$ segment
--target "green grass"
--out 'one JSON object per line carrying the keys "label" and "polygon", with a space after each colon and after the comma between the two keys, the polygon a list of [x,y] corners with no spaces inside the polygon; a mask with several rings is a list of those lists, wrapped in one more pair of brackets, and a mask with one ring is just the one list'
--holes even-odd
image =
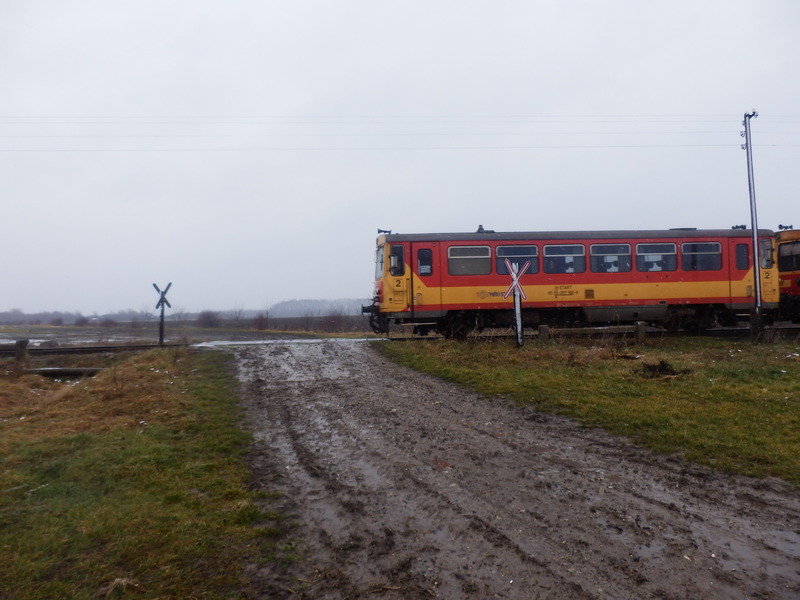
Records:
{"label": "green grass", "polygon": [[0,397],[0,598],[16,600],[118,598],[203,599],[244,599],[242,571],[245,565],[278,555],[285,524],[269,508],[271,498],[248,489],[250,475],[242,457],[250,439],[240,428],[229,355],[219,352],[196,353],[157,351],[133,357],[94,378],[75,385],[9,375],[0,384],[13,392]]}
{"label": "green grass", "polygon": [[749,342],[696,338],[655,340],[641,346],[624,347],[618,342],[529,342],[521,349],[508,341],[396,343],[381,343],[384,352],[398,361],[419,370],[465,386],[484,395],[507,398],[542,411],[564,414],[588,426],[597,426],[627,437],[658,452],[682,454],[689,460],[740,474],[778,477],[800,485],[800,342],[753,345]]}

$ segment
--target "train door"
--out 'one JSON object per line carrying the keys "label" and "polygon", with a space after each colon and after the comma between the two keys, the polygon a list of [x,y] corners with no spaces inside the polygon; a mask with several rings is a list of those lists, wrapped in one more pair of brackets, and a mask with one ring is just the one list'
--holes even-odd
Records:
{"label": "train door", "polygon": [[729,270],[730,275],[728,277],[730,289],[729,293],[732,302],[734,297],[740,297],[745,296],[749,298],[754,298],[754,283],[752,273],[752,243],[748,243],[744,238],[729,238],[729,251],[728,255],[729,259],[728,264],[724,267]]}
{"label": "train door", "polygon": [[398,312],[407,311],[409,306],[409,286],[410,270],[407,264],[409,260],[407,256],[408,251],[406,245],[401,243],[393,243],[389,245],[388,255],[389,259],[388,272],[388,287],[384,291],[389,309]]}
{"label": "train door", "polygon": [[761,286],[762,300],[766,303],[777,303],[779,299],[779,278],[774,250],[773,242],[771,238],[759,238],[759,252],[761,271]]}
{"label": "train door", "polygon": [[[414,242],[411,246],[413,264],[412,271],[412,311],[414,316],[423,317],[428,313],[441,310],[441,266],[438,242]],[[434,317],[431,313],[429,316]]]}
{"label": "train door", "polygon": [[[729,277],[731,298],[744,295],[752,299],[755,305],[755,296],[754,271],[752,261],[752,242],[746,242],[741,238],[730,238],[730,254],[731,260],[729,265],[731,276]],[[777,297],[774,268],[774,260],[772,255],[771,240],[762,238],[759,243],[760,281],[761,297],[763,302],[777,302]],[[747,272],[746,277],[742,278],[740,274]]]}

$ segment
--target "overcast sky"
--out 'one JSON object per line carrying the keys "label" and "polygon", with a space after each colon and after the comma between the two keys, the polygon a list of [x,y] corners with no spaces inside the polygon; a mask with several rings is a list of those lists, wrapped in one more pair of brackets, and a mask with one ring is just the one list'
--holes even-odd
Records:
{"label": "overcast sky", "polygon": [[427,0],[3,0],[0,4],[0,192],[5,250],[0,285],[0,309],[79,311],[86,314],[152,309],[158,297],[151,284],[174,283],[168,297],[177,311],[261,309],[285,299],[368,297],[372,289],[374,242],[377,227],[400,232],[473,231],[481,224],[496,231],[593,229],[724,228],[750,222],[746,159],[741,137],[743,114],[755,108],[760,115],[752,121],[755,182],[761,228],[800,223],[800,3],[795,1]]}

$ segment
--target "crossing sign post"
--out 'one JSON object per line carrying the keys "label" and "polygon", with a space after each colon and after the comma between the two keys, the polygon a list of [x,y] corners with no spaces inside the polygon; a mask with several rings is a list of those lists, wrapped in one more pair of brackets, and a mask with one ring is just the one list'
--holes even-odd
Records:
{"label": "crossing sign post", "polygon": [[171,308],[171,303],[166,299],[166,295],[173,283],[169,282],[162,292],[154,282],[153,287],[155,288],[156,292],[160,294],[160,298],[156,305],[156,309],[160,309],[159,342],[160,345],[164,345],[165,308],[165,306]]}
{"label": "crossing sign post", "polygon": [[505,259],[505,263],[508,273],[512,276],[512,281],[509,287],[503,295],[504,300],[513,293],[514,300],[516,338],[517,346],[522,348],[523,342],[523,330],[521,312],[521,299],[528,299],[520,283],[521,276],[531,267],[531,261],[526,261],[520,269],[518,263],[511,263],[509,259]]}

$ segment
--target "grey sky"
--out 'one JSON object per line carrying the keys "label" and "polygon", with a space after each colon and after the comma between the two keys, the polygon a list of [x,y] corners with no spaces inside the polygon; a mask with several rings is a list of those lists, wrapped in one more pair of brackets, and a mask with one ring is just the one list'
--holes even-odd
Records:
{"label": "grey sky", "polygon": [[399,1],[7,0],[0,4],[0,177],[6,253],[0,287],[0,310],[108,312],[130,308],[151,310],[158,298],[150,284],[174,282],[169,298],[178,310],[261,308],[288,298],[366,297],[370,294],[374,237],[378,227],[401,232],[499,230],[720,227],[749,223],[746,165],[739,135],[743,113],[754,108],[753,145],[760,226],[777,229],[779,223],[800,225],[800,76],[800,4],[793,1],[474,1]]}

